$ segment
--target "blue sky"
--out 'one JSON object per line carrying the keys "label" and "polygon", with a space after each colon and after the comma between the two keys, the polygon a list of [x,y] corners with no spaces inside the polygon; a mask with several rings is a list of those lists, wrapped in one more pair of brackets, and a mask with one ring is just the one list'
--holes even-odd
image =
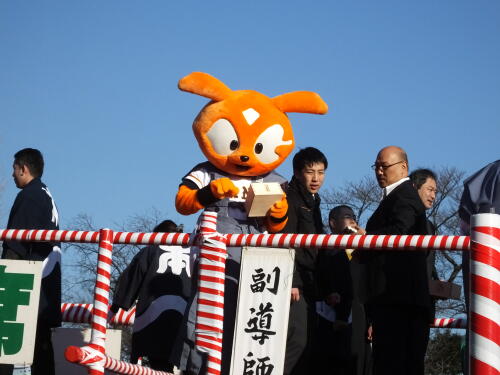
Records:
{"label": "blue sky", "polygon": [[[207,99],[178,91],[177,80],[192,71],[204,71],[217,77],[234,89],[254,89],[271,96],[294,90],[316,90],[331,107],[327,116],[291,114],[297,147],[315,146],[324,151],[330,163],[325,187],[332,187],[371,173],[370,167],[379,148],[393,143],[407,149],[411,166],[456,166],[469,174],[499,157],[500,121],[500,5],[498,1],[425,0],[421,1],[254,1],[250,2],[138,1],[0,1],[0,139],[0,227],[5,226],[9,210],[17,192],[11,178],[12,155],[23,147],[38,147],[45,155],[47,169],[43,178],[52,191],[61,212],[62,228],[79,212],[91,215],[98,227],[113,227],[132,215],[157,208],[176,221],[191,227],[196,218],[177,215],[173,202],[180,178],[196,164],[204,160],[191,131],[192,121]],[[287,178],[291,176],[291,157],[277,170]]]}

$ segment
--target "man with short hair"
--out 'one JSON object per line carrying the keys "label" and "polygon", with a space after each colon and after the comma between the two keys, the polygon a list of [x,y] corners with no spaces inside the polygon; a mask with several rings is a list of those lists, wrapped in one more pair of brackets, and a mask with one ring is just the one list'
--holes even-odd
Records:
{"label": "man with short hair", "polygon": [[[421,200],[424,205],[426,210],[430,210],[432,207],[436,198],[437,190],[437,178],[435,173],[429,169],[421,169],[414,170],[409,176],[410,180],[416,189]],[[435,261],[436,255],[435,251],[432,250],[427,252],[427,274],[430,280],[439,280],[439,279],[435,265]],[[433,323],[435,316],[435,309],[436,299],[431,296],[429,312],[429,323]],[[428,219],[426,221],[426,234],[431,235],[436,234],[436,229],[434,224]],[[430,329],[428,329],[428,334],[430,334]]]}
{"label": "man with short hair", "polygon": [[417,169],[411,173],[409,177],[411,181],[416,189],[426,209],[426,210],[431,209],[433,205],[436,198],[437,188],[437,178],[435,173],[429,169]]}
{"label": "man with short hair", "polygon": [[[44,242],[4,241],[2,259],[43,261],[43,265],[39,307],[33,364],[31,372],[32,375],[49,375],[54,374],[54,357],[51,336],[51,328],[61,326],[61,251],[59,242]],[[16,185],[20,190],[11,209],[8,221],[7,229],[37,229],[58,230],[59,218],[58,211],[51,194],[47,187],[41,180],[44,168],[43,156],[38,149],[26,148],[14,154],[13,177]],[[10,374],[13,366],[0,365],[0,374]]]}
{"label": "man with short hair", "polygon": [[[424,374],[424,360],[427,344],[428,319],[430,304],[426,259],[426,253],[422,251],[380,251],[362,251],[361,260],[366,266],[366,307],[368,318],[372,325],[374,375],[387,375]],[[426,225],[425,207],[408,177],[408,159],[404,150],[396,146],[389,146],[381,149],[373,166],[379,186],[383,189],[383,200],[367,222],[366,230],[367,234],[427,234]]]}
{"label": "man with short hair", "polygon": [[[295,269],[293,277],[287,342],[284,374],[308,374],[310,370],[310,357],[312,338],[316,323],[315,302],[317,297],[317,293],[315,276],[316,268],[317,249],[295,248]],[[320,208],[320,198],[318,193],[323,183],[328,163],[326,158],[322,152],[312,147],[307,147],[297,152],[293,159],[293,170],[294,174],[287,189],[288,213],[288,220],[283,233],[298,233],[319,234],[324,232]]]}

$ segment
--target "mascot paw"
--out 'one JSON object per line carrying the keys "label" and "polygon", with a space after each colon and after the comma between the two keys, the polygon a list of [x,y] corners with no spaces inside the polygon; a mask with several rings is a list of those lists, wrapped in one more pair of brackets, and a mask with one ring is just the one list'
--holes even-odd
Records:
{"label": "mascot paw", "polygon": [[268,215],[274,218],[279,219],[284,218],[287,213],[288,209],[288,205],[285,193],[281,200],[274,203],[272,207],[268,210]]}
{"label": "mascot paw", "polygon": [[223,178],[217,179],[210,182],[210,187],[211,191],[215,198],[220,199],[235,197],[239,194],[239,188],[235,186],[233,182],[229,178],[225,177]]}

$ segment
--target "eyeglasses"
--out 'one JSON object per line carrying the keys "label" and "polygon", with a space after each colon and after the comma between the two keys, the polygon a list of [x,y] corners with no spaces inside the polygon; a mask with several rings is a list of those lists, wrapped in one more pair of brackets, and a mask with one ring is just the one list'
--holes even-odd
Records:
{"label": "eyeglasses", "polygon": [[388,165],[377,164],[377,163],[374,164],[370,167],[374,170],[382,169],[384,171],[393,166],[397,164],[402,163],[405,161],[403,160],[392,164]]}

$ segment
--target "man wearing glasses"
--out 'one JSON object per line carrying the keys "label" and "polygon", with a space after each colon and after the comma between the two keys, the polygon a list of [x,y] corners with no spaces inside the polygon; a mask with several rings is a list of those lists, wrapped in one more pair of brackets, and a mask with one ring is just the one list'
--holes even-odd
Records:
{"label": "man wearing glasses", "polygon": [[[424,360],[427,344],[428,317],[430,305],[425,251],[374,251],[362,251],[361,261],[366,264],[366,297],[365,304],[368,319],[372,326],[374,375],[385,375],[424,374]],[[426,234],[426,224],[425,207],[416,190],[408,177],[408,159],[404,150],[395,146],[387,146],[379,152],[373,168],[379,185],[383,190],[383,197],[378,207],[368,221],[366,228],[367,234]]]}

